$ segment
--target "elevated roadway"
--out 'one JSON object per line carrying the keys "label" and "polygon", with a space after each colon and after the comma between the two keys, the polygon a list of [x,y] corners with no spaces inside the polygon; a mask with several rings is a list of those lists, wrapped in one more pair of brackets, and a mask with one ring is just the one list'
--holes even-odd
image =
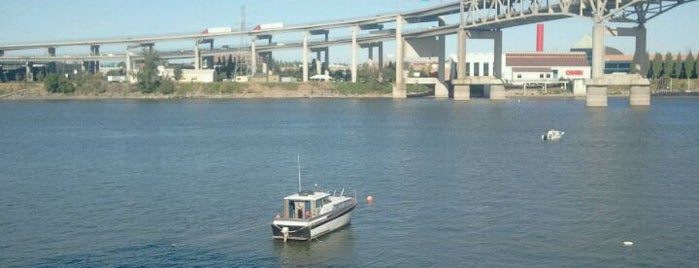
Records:
{"label": "elevated roadway", "polygon": [[[397,60],[402,61],[404,46],[420,54],[419,43],[435,45],[442,48],[439,57],[443,62],[444,36],[456,34],[459,52],[456,78],[453,82],[455,99],[469,99],[463,92],[468,85],[465,69],[466,40],[482,38],[494,40],[495,68],[492,79],[497,80],[501,77],[500,67],[502,51],[502,29],[527,24],[577,17],[589,18],[594,22],[593,35],[592,85],[604,84],[603,68],[604,62],[604,34],[624,35],[636,37],[635,67],[639,68],[647,64],[645,44],[646,37],[645,24],[650,20],[681,5],[696,0],[466,0],[452,2],[397,14],[388,14],[301,25],[291,25],[274,29],[235,31],[223,33],[160,35],[140,37],[124,37],[84,40],[0,45],[0,62],[34,62],[68,60],[97,61],[124,59],[128,62],[139,57],[129,54],[129,47],[140,46],[151,46],[159,42],[183,40],[193,40],[194,49],[160,53],[165,58],[183,58],[194,57],[197,64],[202,56],[231,51],[249,51],[253,61],[261,54],[270,54],[274,51],[285,49],[303,49],[304,82],[308,76],[307,63],[309,51],[324,52],[328,61],[328,47],[351,44],[352,54],[353,81],[355,81],[357,48],[395,40]],[[249,45],[232,49],[200,50],[199,45],[205,40],[232,36],[252,36],[253,40]],[[90,46],[90,54],[54,57],[56,48],[65,46]],[[5,51],[34,49],[48,48],[50,56],[3,56]],[[99,54],[99,46],[107,44],[126,44],[125,53],[106,56]],[[299,33],[300,42],[272,43],[272,34]],[[398,64],[394,97],[406,97],[402,72],[402,64]],[[352,35],[329,38],[330,29],[350,29]],[[611,29],[607,27],[608,22],[629,23],[635,27]],[[310,35],[326,35],[323,41],[307,41]],[[406,24],[426,23],[413,28],[402,30]],[[256,44],[263,39],[268,39],[268,44]],[[252,62],[253,74],[257,66],[256,62]],[[358,32],[370,30],[368,35]],[[606,106],[606,91],[605,100],[599,102]],[[390,30],[385,26],[394,26]]]}

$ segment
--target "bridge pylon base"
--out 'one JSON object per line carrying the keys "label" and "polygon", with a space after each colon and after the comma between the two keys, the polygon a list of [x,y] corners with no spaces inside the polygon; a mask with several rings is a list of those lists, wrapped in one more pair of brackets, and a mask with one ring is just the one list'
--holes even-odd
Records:
{"label": "bridge pylon base", "polygon": [[650,84],[631,84],[629,91],[629,102],[630,106],[650,106]]}
{"label": "bridge pylon base", "polygon": [[608,106],[607,88],[607,84],[600,80],[590,80],[586,86],[586,107],[604,107]]}

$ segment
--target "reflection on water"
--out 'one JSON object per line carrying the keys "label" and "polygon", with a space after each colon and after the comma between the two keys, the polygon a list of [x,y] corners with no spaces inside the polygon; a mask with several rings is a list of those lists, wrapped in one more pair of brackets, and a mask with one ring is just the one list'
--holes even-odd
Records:
{"label": "reflection on water", "polygon": [[351,224],[326,235],[322,236],[312,241],[296,241],[290,240],[285,243],[283,240],[274,239],[272,243],[273,250],[282,265],[294,267],[305,266],[322,266],[328,263],[347,263],[348,260],[342,260],[343,256],[349,258],[350,254],[346,254],[354,251],[354,237]]}

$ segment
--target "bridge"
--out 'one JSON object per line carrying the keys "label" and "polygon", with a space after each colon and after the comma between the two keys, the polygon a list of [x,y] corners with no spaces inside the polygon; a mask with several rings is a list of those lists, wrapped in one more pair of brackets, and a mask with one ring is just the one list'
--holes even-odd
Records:
{"label": "bridge", "polygon": [[[141,60],[140,55],[135,55],[130,50],[140,47],[152,48],[156,43],[180,40],[192,40],[193,49],[161,52],[164,59],[195,58],[195,70],[201,70],[201,56],[242,51],[250,54],[252,75],[258,71],[257,57],[270,58],[274,51],[289,49],[302,50],[303,82],[308,81],[309,75],[308,53],[317,53],[317,58],[324,54],[324,61],[329,64],[329,47],[349,44],[351,48],[351,66],[352,82],[356,82],[358,49],[369,48],[369,57],[373,59],[373,49],[378,48],[378,60],[381,67],[383,60],[383,42],[395,41],[396,77],[393,98],[407,98],[405,86],[407,79],[403,74],[403,63],[406,53],[418,56],[438,56],[439,66],[435,97],[445,98],[449,97],[444,76],[446,35],[456,35],[458,55],[456,77],[450,80],[455,100],[470,100],[470,86],[475,85],[487,85],[492,99],[504,98],[504,86],[502,80],[502,29],[517,26],[574,17],[588,18],[593,22],[592,77],[586,81],[587,92],[586,99],[587,107],[607,106],[607,86],[616,83],[630,84],[630,105],[646,106],[650,104],[650,87],[648,81],[640,77],[623,79],[622,83],[604,74],[605,35],[626,36],[635,37],[634,68],[639,73],[648,65],[646,50],[646,25],[650,20],[679,6],[696,0],[463,0],[411,11],[327,22],[252,30],[244,30],[203,34],[188,34],[109,38],[103,39],[0,45],[0,62],[25,63],[29,73],[31,64],[35,62],[78,61],[95,62],[113,60],[126,61],[127,73],[131,74],[135,61]],[[484,78],[467,76],[465,68],[467,45],[469,39],[492,39],[495,58],[492,76]],[[252,41],[239,47],[213,49],[214,39],[232,36],[252,36]],[[56,56],[56,49],[69,46],[86,46],[90,49],[88,54]],[[5,51],[23,51],[33,49],[47,49],[49,55],[39,56],[26,55],[14,56],[5,56]],[[124,53],[104,55],[99,53],[100,45],[120,44],[125,46]],[[284,43],[272,43],[273,35],[282,34],[298,34],[299,41]],[[330,30],[349,29],[352,35],[330,38]],[[627,23],[632,27],[609,28],[607,23]],[[200,45],[209,43],[211,50],[201,50]],[[308,40],[313,36],[321,36],[320,40]],[[456,16],[458,21],[449,21]]]}

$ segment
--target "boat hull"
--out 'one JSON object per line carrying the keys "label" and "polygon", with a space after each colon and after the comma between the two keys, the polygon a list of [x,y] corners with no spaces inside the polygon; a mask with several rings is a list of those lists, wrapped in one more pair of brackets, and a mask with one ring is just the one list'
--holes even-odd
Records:
{"label": "boat hull", "polygon": [[286,239],[291,240],[300,240],[304,241],[313,239],[329,233],[338,229],[350,223],[351,221],[351,213],[356,206],[356,202],[350,206],[337,213],[330,213],[327,215],[323,215],[306,220],[275,219],[271,226],[273,233],[273,238],[278,239],[285,239],[284,228],[288,229]]}

